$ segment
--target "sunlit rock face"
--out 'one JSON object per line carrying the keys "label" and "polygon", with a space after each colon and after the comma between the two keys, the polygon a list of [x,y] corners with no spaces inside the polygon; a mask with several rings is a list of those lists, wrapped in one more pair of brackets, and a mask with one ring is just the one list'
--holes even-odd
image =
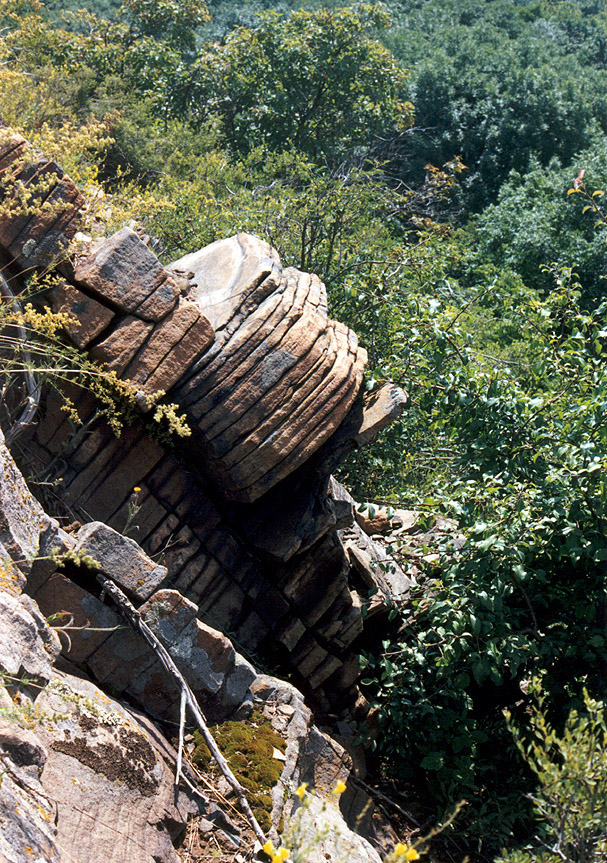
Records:
{"label": "sunlit rock face", "polygon": [[194,421],[205,446],[204,453],[229,497],[253,502],[308,459],[341,425],[359,391],[367,355],[350,329],[328,319],[326,290],[318,278],[291,268],[282,269],[276,251],[252,235],[241,234],[213,244],[174,263],[170,268],[191,279],[188,295],[217,331],[214,345],[192,368],[175,390],[176,397]]}

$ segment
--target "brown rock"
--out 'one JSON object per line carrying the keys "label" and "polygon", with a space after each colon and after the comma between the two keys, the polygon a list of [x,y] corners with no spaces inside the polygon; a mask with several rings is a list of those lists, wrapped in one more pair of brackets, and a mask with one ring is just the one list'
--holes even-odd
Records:
{"label": "brown rock", "polygon": [[71,339],[79,348],[83,349],[105,329],[114,317],[114,313],[106,307],[84,294],[73,286],[67,283],[63,283],[52,290],[50,296],[53,311],[69,315],[74,320],[66,326],[66,330]]}
{"label": "brown rock", "polygon": [[355,518],[360,527],[370,536],[379,534],[386,535],[391,531],[392,525],[392,521],[385,508],[371,505],[373,510],[368,508],[362,511],[359,506],[355,508]]}
{"label": "brown rock", "polygon": [[107,365],[109,369],[121,375],[124,370],[140,348],[153,329],[153,324],[144,322],[134,317],[127,317],[118,325],[108,337],[91,351],[92,358]]}
{"label": "brown rock", "polygon": [[192,362],[192,358],[196,358],[206,351],[212,344],[214,339],[214,333],[208,321],[201,315],[194,324],[163,359],[160,364],[143,386],[144,390],[152,393],[158,390],[168,391],[186,373]]}
{"label": "brown rock", "polygon": [[362,422],[356,433],[356,445],[362,446],[368,443],[381,431],[398,418],[408,403],[408,396],[398,387],[392,384],[385,384],[380,389],[366,396]]}
{"label": "brown rock", "polygon": [[78,258],[75,265],[75,279],[122,311],[133,313],[158,288],[165,278],[165,271],[156,257],[134,231],[125,227],[108,239],[92,248],[88,254]]}
{"label": "brown rock", "polygon": [[178,280],[171,275],[168,275],[158,288],[137,308],[135,314],[140,317],[146,320],[157,322],[166,316],[174,307],[180,294],[180,290]]}
{"label": "brown rock", "polygon": [[44,615],[49,616],[63,612],[67,612],[56,620],[57,627],[70,625],[70,629],[63,637],[63,655],[68,657],[72,662],[81,663],[88,659],[112,634],[111,629],[123,625],[122,619],[93,595],[60,573],[55,573],[39,588],[34,597]]}
{"label": "brown rock", "polygon": [[195,359],[207,350],[214,338],[214,332],[210,324],[193,303],[180,299],[175,309],[156,327],[146,343],[139,351],[125,370],[124,376],[150,393],[158,389],[167,389],[181,377]]}

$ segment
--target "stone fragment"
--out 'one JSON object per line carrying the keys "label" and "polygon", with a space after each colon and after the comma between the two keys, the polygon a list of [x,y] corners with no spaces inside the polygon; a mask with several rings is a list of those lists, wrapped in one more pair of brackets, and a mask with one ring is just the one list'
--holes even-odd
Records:
{"label": "stone fragment", "polygon": [[374,599],[374,606],[378,607],[383,603],[385,608],[385,601],[397,597],[406,597],[414,580],[406,575],[400,567],[386,552],[378,543],[373,541],[356,522],[351,527],[339,533],[343,541],[351,564],[358,574],[366,589],[376,589],[377,593]]}
{"label": "stone fragment", "polygon": [[398,418],[408,403],[408,396],[398,387],[389,383],[384,385],[377,391],[373,392],[366,398],[363,415],[363,420],[356,433],[355,441],[358,446],[362,446],[368,443],[381,431]]}
{"label": "stone fragment", "polygon": [[85,662],[112,634],[111,630],[125,626],[124,621],[109,607],[61,573],[54,573],[39,589],[33,597],[44,615],[49,616],[64,613],[55,621],[58,627],[67,625],[71,627],[64,637],[63,655],[68,657],[72,662],[79,663]]}
{"label": "stone fragment", "polygon": [[295,829],[302,846],[307,848],[306,863],[326,863],[330,861],[346,860],[350,863],[381,863],[381,857],[368,840],[354,832],[349,828],[336,803],[328,803],[319,796],[315,795],[310,797],[310,805],[305,808],[293,807],[285,823]]}
{"label": "stone fragment", "polygon": [[86,295],[65,281],[50,292],[51,304],[54,312],[66,314],[72,319],[65,328],[72,341],[81,349],[85,347],[105,330],[114,317],[114,313],[106,307]]}
{"label": "stone fragment", "polygon": [[35,619],[27,605],[21,599],[4,592],[0,592],[0,619],[2,623],[0,630],[0,669],[13,678],[23,675],[39,684],[43,684],[49,681],[51,676],[51,660],[55,657],[45,649],[45,643],[39,633],[39,620]]}
{"label": "stone fragment", "polygon": [[156,590],[167,575],[166,568],[155,564],[134,541],[124,536],[101,522],[92,522],[79,529],[76,540],[75,553],[84,553],[91,556],[99,566],[99,571],[116,582],[130,596],[139,600],[145,600]]}
{"label": "stone fragment", "polygon": [[72,548],[75,543],[74,538],[59,527],[58,523],[53,519],[49,519],[49,523],[40,535],[39,550],[37,557],[33,560],[31,569],[27,578],[27,584],[25,588],[29,596],[33,596],[36,592],[57,570],[59,566],[58,559]]}
{"label": "stone fragment", "polygon": [[175,277],[169,274],[156,290],[136,309],[135,314],[139,317],[150,321],[157,322],[163,319],[174,307],[181,293],[178,281]]}
{"label": "stone fragment", "polygon": [[358,524],[365,532],[369,537],[377,534],[386,535],[392,530],[392,518],[389,516],[386,508],[373,505],[373,516],[370,507],[362,511],[359,505],[355,510],[355,517]]}
{"label": "stone fragment", "polygon": [[214,331],[208,321],[193,303],[180,299],[176,307],[154,330],[147,341],[132,360],[124,372],[124,376],[149,393],[161,389],[168,390],[187,370],[189,365],[211,345],[214,337]]}
{"label": "stone fragment", "polygon": [[33,767],[37,773],[41,772],[47,757],[47,751],[33,732],[29,729],[20,727],[15,720],[10,720],[0,716],[0,750],[7,754],[11,761],[19,767]]}
{"label": "stone fragment", "polygon": [[4,438],[0,430],[0,589],[20,590],[31,567],[32,563],[38,552],[40,534],[48,525],[50,521],[30,492],[9,451],[4,442]]}
{"label": "stone fragment", "polygon": [[396,509],[392,520],[393,526],[392,534],[399,535],[413,532],[418,526],[422,515],[419,511]]}
{"label": "stone fragment", "polygon": [[126,227],[76,259],[74,272],[76,280],[123,312],[132,313],[158,288],[165,278],[164,269],[154,254],[145,244],[134,231]]}
{"label": "stone fragment", "polygon": [[145,322],[133,317],[125,317],[101,343],[94,347],[90,354],[92,358],[107,365],[108,369],[113,370],[120,376],[124,370],[143,344],[153,328],[153,324]]}

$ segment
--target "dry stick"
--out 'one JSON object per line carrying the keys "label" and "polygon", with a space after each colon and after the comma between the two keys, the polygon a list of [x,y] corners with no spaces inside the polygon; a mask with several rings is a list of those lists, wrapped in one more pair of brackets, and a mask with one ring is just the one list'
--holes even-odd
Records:
{"label": "dry stick", "polygon": [[136,631],[138,631],[151,647],[163,666],[179,686],[182,694],[190,708],[207,746],[224,776],[237,795],[241,807],[258,840],[263,844],[266,838],[254,815],[246,798],[244,789],[234,775],[209,730],[204,717],[194,694],[168,652],[120,588],[110,579],[99,573],[95,576],[105,592],[113,599],[120,611]]}
{"label": "dry stick", "polygon": [[179,739],[177,762],[175,777],[175,788],[177,789],[180,779],[181,773],[184,738],[184,731],[186,715],[186,699],[184,689],[181,689],[180,706]]}
{"label": "dry stick", "polygon": [[[16,327],[21,345],[20,349],[26,366],[25,378],[28,395],[27,403],[19,418],[5,435],[5,443],[10,446],[17,438],[31,423],[39,406],[40,398],[40,386],[37,382],[32,371],[27,368],[27,364],[32,365],[31,355],[26,346],[28,342],[26,330],[22,323]],[[0,296],[16,308],[18,313],[22,314],[22,309],[20,304],[2,273],[0,273]]]}

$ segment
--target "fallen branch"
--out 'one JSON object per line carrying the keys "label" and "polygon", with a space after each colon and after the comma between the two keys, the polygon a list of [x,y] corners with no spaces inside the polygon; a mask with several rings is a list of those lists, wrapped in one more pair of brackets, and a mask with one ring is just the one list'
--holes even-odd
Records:
{"label": "fallen branch", "polygon": [[181,774],[184,739],[184,733],[186,714],[186,699],[184,689],[181,689],[180,704],[179,740],[177,761],[175,777],[175,788],[177,789],[180,779]]}
{"label": "fallen branch", "polygon": [[[32,422],[39,406],[41,389],[31,369],[32,361],[31,355],[27,347],[28,342],[26,330],[22,323],[15,326],[18,334],[19,347],[23,360],[27,393],[27,402],[21,414],[5,435],[5,443],[10,446],[17,438]],[[14,307],[20,315],[23,309],[4,277],[0,272],[0,296]]]}
{"label": "fallen branch", "polygon": [[162,665],[180,688],[182,698],[190,708],[206,744],[224,776],[237,795],[242,810],[259,841],[263,844],[266,838],[254,815],[246,798],[246,792],[234,775],[209,730],[202,712],[190,687],[168,652],[121,589],[110,579],[99,573],[95,575],[104,592],[111,597],[122,614],[151,647]]}

